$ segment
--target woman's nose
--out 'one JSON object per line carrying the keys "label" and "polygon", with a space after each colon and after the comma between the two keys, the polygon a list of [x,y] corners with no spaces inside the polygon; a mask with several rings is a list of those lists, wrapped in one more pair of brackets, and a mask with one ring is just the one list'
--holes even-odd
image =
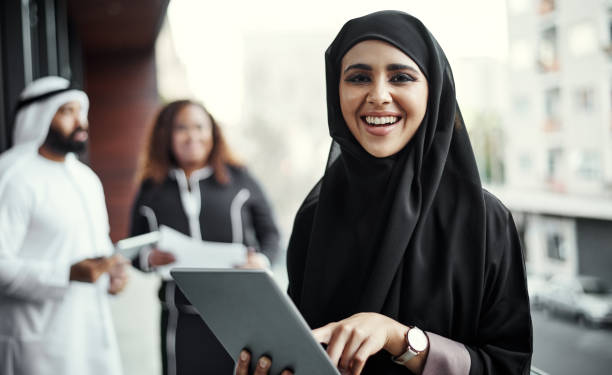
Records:
{"label": "woman's nose", "polygon": [[200,140],[203,136],[201,129],[197,128],[193,127],[195,128],[191,128],[188,133],[190,139],[195,140]]}
{"label": "woman's nose", "polygon": [[392,101],[389,89],[385,81],[381,80],[376,80],[373,84],[370,91],[369,91],[367,99],[368,103],[376,105],[381,105],[390,103]]}

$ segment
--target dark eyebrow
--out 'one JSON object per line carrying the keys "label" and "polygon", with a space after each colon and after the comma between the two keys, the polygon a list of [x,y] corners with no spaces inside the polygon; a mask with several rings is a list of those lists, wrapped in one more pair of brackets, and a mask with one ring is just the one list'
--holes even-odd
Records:
{"label": "dark eyebrow", "polygon": [[[388,71],[405,70],[409,70],[415,73],[420,74],[419,70],[415,69],[414,67],[402,64],[390,64],[386,67]],[[350,70],[356,69],[361,70],[371,71],[373,70],[371,66],[366,64],[361,63],[357,63],[349,66],[344,70],[344,74]]]}
{"label": "dark eyebrow", "polygon": [[371,71],[372,69],[372,67],[366,64],[361,63],[357,63],[349,66],[345,69],[344,73],[348,72],[349,70],[356,69]]}
{"label": "dark eyebrow", "polygon": [[415,73],[420,73],[417,69],[411,66],[406,65],[402,64],[391,64],[387,65],[387,71],[404,70],[409,70]]}

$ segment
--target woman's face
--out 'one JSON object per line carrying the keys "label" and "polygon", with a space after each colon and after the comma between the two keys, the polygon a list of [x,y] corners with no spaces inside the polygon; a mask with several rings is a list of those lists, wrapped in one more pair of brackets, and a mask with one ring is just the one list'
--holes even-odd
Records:
{"label": "woman's face", "polygon": [[213,145],[212,126],[210,117],[201,107],[190,104],[179,110],[175,118],[172,130],[172,150],[179,167],[183,168],[192,167],[202,167],[207,164],[208,158]]}
{"label": "woman's face", "polygon": [[428,96],[428,84],[426,78],[414,61],[396,47],[378,40],[366,40],[355,45],[346,53],[342,60],[341,73],[339,88],[340,103],[343,117],[351,132],[364,149],[373,156],[380,158],[390,156],[400,151],[412,138],[422,121],[426,111]]}

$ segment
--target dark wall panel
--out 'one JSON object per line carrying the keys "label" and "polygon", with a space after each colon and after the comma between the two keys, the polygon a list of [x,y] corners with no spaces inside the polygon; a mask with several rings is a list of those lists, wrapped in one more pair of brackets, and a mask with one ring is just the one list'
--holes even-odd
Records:
{"label": "dark wall panel", "polygon": [[579,273],[584,274],[598,276],[605,280],[608,284],[612,286],[612,221],[597,220],[591,219],[576,219],[577,231]]}
{"label": "dark wall panel", "polygon": [[18,96],[25,85],[24,43],[23,39],[22,16],[22,5],[20,1],[2,1],[0,4],[0,24],[1,28],[0,32],[2,52],[2,81],[4,116],[0,121],[2,121],[2,139],[0,152],[4,150],[12,145],[12,131],[13,109],[16,105]]}

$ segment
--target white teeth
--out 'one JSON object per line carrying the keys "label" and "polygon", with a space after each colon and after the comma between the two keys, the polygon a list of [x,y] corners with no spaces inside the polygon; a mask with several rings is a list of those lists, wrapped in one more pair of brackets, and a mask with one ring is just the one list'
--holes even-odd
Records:
{"label": "white teeth", "polygon": [[385,124],[390,124],[394,123],[398,121],[398,117],[392,116],[377,117],[375,116],[366,116],[365,119],[368,124],[378,125]]}

